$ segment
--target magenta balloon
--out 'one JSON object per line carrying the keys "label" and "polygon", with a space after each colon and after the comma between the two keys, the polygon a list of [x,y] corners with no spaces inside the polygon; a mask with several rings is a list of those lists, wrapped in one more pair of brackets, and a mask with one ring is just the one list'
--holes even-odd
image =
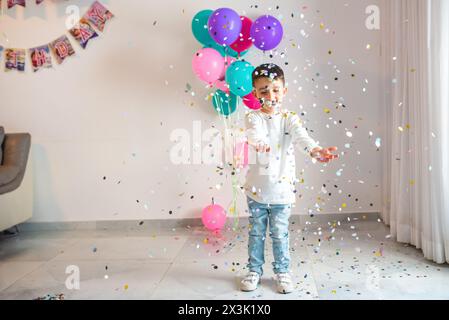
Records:
{"label": "magenta balloon", "polygon": [[269,15],[265,15],[258,18],[252,25],[250,34],[255,46],[261,50],[265,51],[274,49],[279,45],[282,40],[283,34],[283,28],[281,22],[274,17]]}
{"label": "magenta balloon", "polygon": [[233,10],[228,8],[221,8],[214,11],[210,17],[208,21],[209,33],[216,42],[221,45],[230,45],[236,41],[240,34],[242,27],[242,22],[239,15]]}
{"label": "magenta balloon", "polygon": [[224,70],[225,66],[224,59],[219,52],[211,48],[203,48],[194,54],[192,61],[192,68],[197,77],[208,84],[212,84],[219,79],[225,71]]}
{"label": "magenta balloon", "polygon": [[239,52],[237,53],[241,53],[249,49],[253,44],[252,39],[250,33],[252,24],[253,24],[252,20],[247,17],[243,16],[241,17],[242,25],[242,26],[240,34],[238,39],[233,43],[230,46],[233,50]]}
{"label": "magenta balloon", "polygon": [[254,93],[251,93],[244,97],[243,98],[243,103],[249,108],[253,110],[258,110],[261,108],[261,104],[259,100],[252,94]]}

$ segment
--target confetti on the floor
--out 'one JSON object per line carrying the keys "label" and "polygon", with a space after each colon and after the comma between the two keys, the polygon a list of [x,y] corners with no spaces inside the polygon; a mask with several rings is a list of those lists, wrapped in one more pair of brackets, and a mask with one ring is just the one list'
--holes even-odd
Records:
{"label": "confetti on the floor", "polygon": [[42,297],[39,297],[32,300],[64,300],[64,294],[62,293],[58,293],[60,294],[48,294]]}

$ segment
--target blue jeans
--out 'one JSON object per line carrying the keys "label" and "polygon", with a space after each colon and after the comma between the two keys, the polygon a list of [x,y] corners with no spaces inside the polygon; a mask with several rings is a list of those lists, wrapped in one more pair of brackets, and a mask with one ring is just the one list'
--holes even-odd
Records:
{"label": "blue jeans", "polygon": [[247,198],[249,211],[250,215],[249,220],[250,224],[249,229],[249,238],[248,251],[249,255],[248,266],[249,271],[256,272],[263,275],[264,253],[266,233],[268,222],[270,227],[270,234],[273,244],[273,253],[274,257],[273,268],[275,274],[289,272],[290,265],[289,240],[289,218],[291,214],[291,204],[281,205],[272,205],[259,203],[248,197]]}

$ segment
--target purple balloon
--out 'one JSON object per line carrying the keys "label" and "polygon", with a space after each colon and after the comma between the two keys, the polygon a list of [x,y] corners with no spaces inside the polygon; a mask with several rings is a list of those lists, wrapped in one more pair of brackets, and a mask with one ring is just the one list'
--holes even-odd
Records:
{"label": "purple balloon", "polygon": [[255,46],[261,50],[265,51],[274,49],[279,45],[282,40],[283,34],[283,28],[281,22],[274,17],[269,15],[265,15],[258,18],[253,24],[251,28],[250,35],[253,40]]}
{"label": "purple balloon", "polygon": [[218,44],[223,45],[230,45],[233,43],[239,38],[242,26],[242,22],[238,13],[231,9],[227,8],[220,8],[213,12],[209,18],[208,22],[209,32],[211,36]]}

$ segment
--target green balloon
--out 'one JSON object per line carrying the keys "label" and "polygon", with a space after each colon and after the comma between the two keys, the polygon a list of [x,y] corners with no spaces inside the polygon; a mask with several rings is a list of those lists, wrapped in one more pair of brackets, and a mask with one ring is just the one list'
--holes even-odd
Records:
{"label": "green balloon", "polygon": [[228,94],[221,90],[217,90],[214,94],[212,100],[214,108],[217,112],[223,115],[227,116],[231,114],[236,111],[237,107],[237,98],[234,94],[230,93]]}
{"label": "green balloon", "polygon": [[225,47],[222,46],[214,42],[215,43],[209,44],[204,46],[204,48],[210,48],[214,49],[220,53],[221,55],[221,56],[225,57],[226,53],[226,51]]}
{"label": "green balloon", "polygon": [[226,72],[226,82],[228,83],[231,93],[232,93],[238,96],[243,97],[251,93],[253,89],[252,74],[255,68],[249,63],[245,61],[236,61],[229,66]]}
{"label": "green balloon", "polygon": [[194,17],[192,21],[192,32],[194,36],[202,45],[207,46],[212,45],[216,43],[212,38],[209,33],[208,24],[208,20],[213,12],[212,10],[204,10],[197,13]]}

